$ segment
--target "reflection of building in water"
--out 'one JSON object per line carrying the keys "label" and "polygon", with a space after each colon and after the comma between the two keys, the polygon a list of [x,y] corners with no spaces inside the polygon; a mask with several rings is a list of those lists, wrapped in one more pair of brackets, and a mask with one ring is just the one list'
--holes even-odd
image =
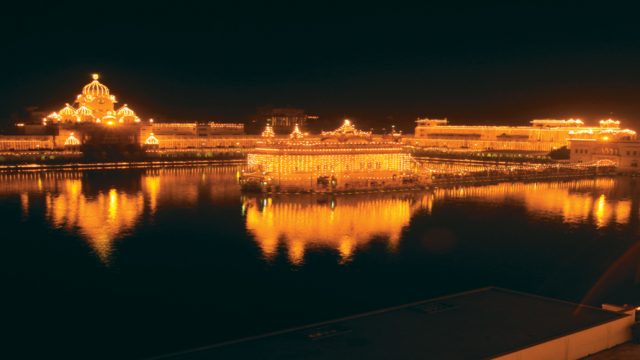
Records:
{"label": "reflection of building in water", "polygon": [[638,194],[633,192],[633,185],[611,178],[546,183],[506,183],[494,185],[443,189],[437,189],[431,194],[414,194],[402,196],[380,195],[338,197],[336,201],[318,202],[317,197],[246,199],[243,204],[247,229],[254,237],[266,259],[272,259],[276,257],[281,246],[285,247],[290,263],[303,264],[305,253],[311,249],[331,248],[338,252],[342,262],[348,262],[359,246],[364,246],[377,236],[385,237],[391,249],[395,248],[399,241],[403,227],[409,224],[410,219],[418,209],[426,209],[430,214],[432,208],[443,202],[459,199],[503,204],[513,200],[525,207],[527,211],[538,216],[559,217],[566,223],[575,224],[586,222],[602,227],[615,223],[623,225],[638,217]]}
{"label": "reflection of building in water", "polygon": [[275,257],[281,242],[286,246],[289,259],[294,264],[303,264],[305,251],[310,248],[321,248],[326,247],[334,249],[339,253],[342,262],[349,262],[356,248],[366,245],[376,236],[385,237],[391,250],[398,245],[403,227],[407,226],[413,213],[420,208],[430,208],[431,196],[422,194],[420,197],[412,195],[397,196],[381,195],[370,197],[346,197],[319,203],[315,197],[305,197],[294,199],[274,199],[268,198],[260,200],[252,199],[245,200],[243,205],[246,217],[246,227],[253,235],[266,259],[271,259]]}
{"label": "reflection of building in water", "polygon": [[[527,210],[533,213],[546,214],[553,216],[562,216],[564,222],[571,223],[579,223],[592,219],[598,227],[607,226],[612,220],[619,224],[627,224],[630,220],[633,206],[632,199],[627,191],[623,194],[616,193],[616,186],[620,185],[612,178],[600,178],[596,179],[585,179],[566,182],[532,183],[504,183],[492,185],[473,187],[464,187],[452,189],[435,189],[435,202],[453,198],[475,198],[500,203],[513,199],[522,201]],[[617,200],[607,200],[613,196]]]}
{"label": "reflection of building in water", "polygon": [[[113,187],[110,181],[108,187],[103,187],[104,170],[97,176],[92,176],[92,171],[73,171],[0,173],[0,196],[17,196],[24,219],[33,214],[32,209],[44,205],[47,220],[55,226],[72,233],[77,233],[89,243],[103,262],[109,262],[114,242],[133,230],[145,211],[153,217],[162,203],[168,207],[191,207],[195,205],[199,196],[203,196],[216,203],[232,199],[236,203],[240,193],[236,178],[238,170],[237,166],[212,166],[206,167],[147,169],[138,173],[127,171],[133,178],[135,186],[132,187],[129,175]],[[118,172],[106,175],[112,179],[117,179],[124,173]]]}
{"label": "reflection of building in water", "polygon": [[112,250],[114,240],[133,228],[144,210],[144,201],[142,193],[130,194],[119,192],[114,188],[91,197],[86,196],[82,191],[82,185],[81,180],[66,180],[60,192],[53,194],[47,194],[46,201],[47,216],[55,227],[63,227],[68,230],[78,230],[88,241],[103,262],[108,263]]}
{"label": "reflection of building in water", "polygon": [[156,210],[159,202],[170,202],[172,206],[194,206],[201,194],[207,194],[212,200],[217,201],[223,199],[237,198],[239,194],[239,188],[236,175],[238,171],[237,166],[213,166],[211,167],[182,167],[155,169],[147,169],[142,177],[141,184],[142,190],[149,201],[149,208],[153,214]]}

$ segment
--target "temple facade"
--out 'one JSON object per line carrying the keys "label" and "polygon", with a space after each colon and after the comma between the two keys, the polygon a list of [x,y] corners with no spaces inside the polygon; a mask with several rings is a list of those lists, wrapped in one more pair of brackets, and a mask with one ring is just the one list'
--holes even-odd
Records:
{"label": "temple facade", "polygon": [[581,120],[577,119],[560,120],[554,119],[538,119],[531,121],[531,126],[479,126],[449,125],[447,119],[425,119],[417,119],[414,137],[411,141],[412,145],[433,148],[468,149],[479,150],[501,150],[547,152],[569,145],[569,140],[577,135],[588,136],[606,131],[616,132],[625,130],[620,129],[620,122],[610,119],[600,121],[599,126],[585,126]]}
{"label": "temple facade", "polygon": [[309,137],[296,126],[287,139],[277,138],[271,126],[267,125],[262,135],[263,141],[258,142],[255,149],[250,150],[248,156],[248,166],[253,171],[243,176],[247,187],[259,184],[281,188],[312,190],[326,188],[340,190],[368,188],[373,185],[384,186],[398,185],[406,175],[414,171],[415,163],[398,137],[389,137],[375,136],[370,132],[357,130],[349,120],[345,120],[342,126],[335,130],[321,133],[319,137]]}

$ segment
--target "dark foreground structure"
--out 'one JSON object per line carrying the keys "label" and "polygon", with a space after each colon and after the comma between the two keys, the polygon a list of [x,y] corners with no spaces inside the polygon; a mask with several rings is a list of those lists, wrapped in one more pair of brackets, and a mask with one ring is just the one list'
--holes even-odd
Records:
{"label": "dark foreground structure", "polygon": [[620,313],[497,288],[485,288],[478,290],[401,306],[308,326],[169,355],[161,358],[186,360],[207,359],[442,359],[495,358],[508,359],[578,359],[630,340],[630,327],[635,318],[635,308]]}

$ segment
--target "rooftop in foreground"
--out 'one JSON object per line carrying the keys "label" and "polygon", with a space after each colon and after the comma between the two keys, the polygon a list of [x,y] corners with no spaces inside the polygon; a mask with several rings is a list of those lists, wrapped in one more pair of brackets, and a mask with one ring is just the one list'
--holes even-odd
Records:
{"label": "rooftop in foreground", "polygon": [[281,359],[391,359],[438,358],[456,359],[461,358],[488,358],[507,354],[601,325],[623,319],[626,315],[600,309],[498,288],[486,288],[468,292],[415,303],[251,338],[205,347],[167,356],[170,359],[238,359],[242,358]]}

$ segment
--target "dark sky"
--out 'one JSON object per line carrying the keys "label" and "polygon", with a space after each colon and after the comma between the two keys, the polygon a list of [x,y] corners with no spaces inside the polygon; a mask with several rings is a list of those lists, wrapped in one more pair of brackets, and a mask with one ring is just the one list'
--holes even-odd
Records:
{"label": "dark sky", "polygon": [[380,127],[393,123],[408,130],[417,116],[448,117],[452,123],[491,123],[524,124],[533,118],[578,117],[592,122],[611,114],[629,126],[640,129],[640,28],[638,11],[604,1],[589,6],[582,2],[555,6],[554,2],[536,2],[536,6],[513,1],[506,5],[493,2],[450,5],[424,3],[418,7],[394,2],[379,6],[303,1],[293,4],[255,5],[249,2],[197,5],[181,2],[145,4],[89,1],[77,4],[31,4],[4,9],[0,18],[3,69],[0,90],[0,121],[9,122],[10,115],[31,104],[52,111],[73,100],[92,72],[97,72],[122,103],[126,102],[144,117],[178,120],[242,121],[255,112],[257,105],[298,106],[321,116],[325,128],[332,128],[344,115],[353,118],[363,127]]}

